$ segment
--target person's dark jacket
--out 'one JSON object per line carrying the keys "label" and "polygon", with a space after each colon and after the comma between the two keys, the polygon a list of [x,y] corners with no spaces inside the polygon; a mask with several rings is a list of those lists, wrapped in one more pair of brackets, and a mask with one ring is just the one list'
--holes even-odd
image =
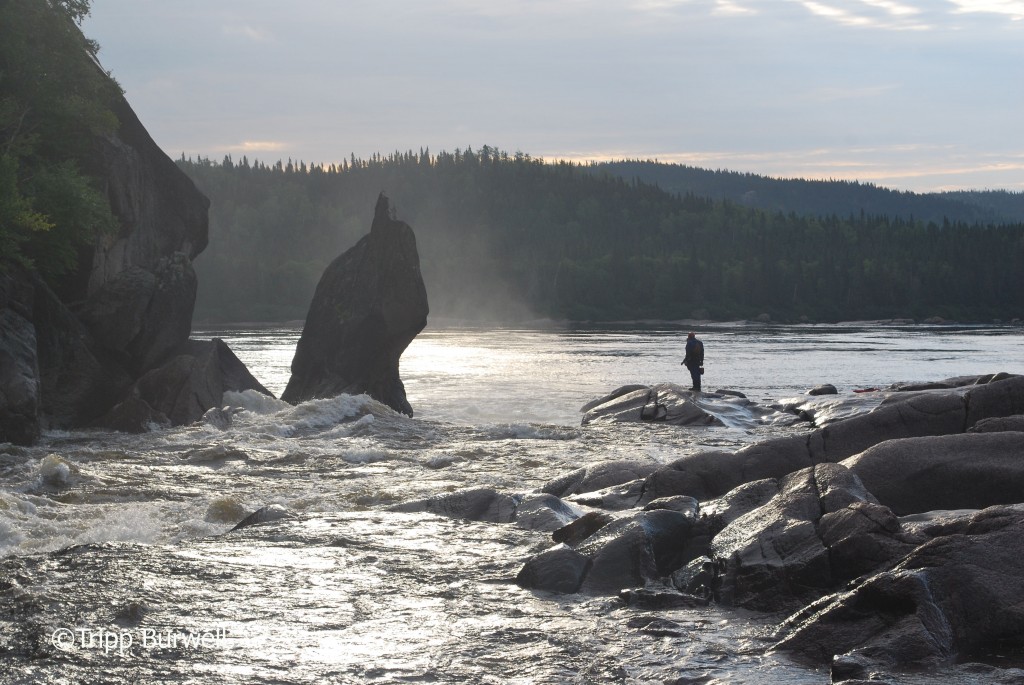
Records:
{"label": "person's dark jacket", "polygon": [[685,347],[685,355],[683,364],[689,368],[697,368],[703,366],[704,362],[704,350],[702,342],[698,339],[694,338],[688,340]]}

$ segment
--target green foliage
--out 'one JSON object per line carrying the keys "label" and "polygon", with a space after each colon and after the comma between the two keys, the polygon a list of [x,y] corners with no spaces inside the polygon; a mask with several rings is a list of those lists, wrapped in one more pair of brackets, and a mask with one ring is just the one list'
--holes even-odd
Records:
{"label": "green foliage", "polygon": [[0,155],[5,159],[2,179],[5,202],[0,233],[4,250],[0,258],[34,265],[51,281],[75,267],[79,247],[93,242],[99,232],[111,229],[114,223],[109,206],[94,180],[82,171],[92,160],[95,136],[113,133],[118,122],[110,107],[119,93],[118,85],[95,62],[96,44],[86,39],[76,25],[90,12],[88,0],[5,0],[0,6]]}
{"label": "green foliage", "polygon": [[501,320],[540,316],[584,320],[679,319],[693,316],[719,319],[750,318],[766,312],[776,320],[818,320],[945,317],[966,320],[1021,317],[1024,312],[1024,225],[925,224],[919,221],[858,214],[844,218],[767,212],[691,194],[669,194],[654,186],[565,163],[554,164],[485,147],[478,151],[398,153],[326,166],[301,163],[252,164],[246,159],[218,164],[205,159],[178,162],[212,200],[210,246],[195,262],[200,281],[196,316],[210,320],[300,319],[304,317],[317,280],[327,264],[369,230],[376,193],[386,189],[399,218],[415,227],[432,316]]}
{"label": "green foliage", "polygon": [[48,231],[53,227],[44,215],[32,210],[30,201],[24,197],[18,189],[17,176],[17,161],[8,155],[2,155],[0,159],[0,255],[27,266],[29,262],[22,250],[23,243],[35,234]]}
{"label": "green foliage", "polygon": [[80,174],[74,161],[67,161],[42,168],[29,183],[36,204],[46,208],[47,217],[52,223],[51,230],[34,232],[28,242],[36,268],[46,277],[54,278],[69,272],[77,266],[79,248],[93,243],[98,235],[112,233],[118,224],[111,212],[108,200],[95,189],[87,178]]}

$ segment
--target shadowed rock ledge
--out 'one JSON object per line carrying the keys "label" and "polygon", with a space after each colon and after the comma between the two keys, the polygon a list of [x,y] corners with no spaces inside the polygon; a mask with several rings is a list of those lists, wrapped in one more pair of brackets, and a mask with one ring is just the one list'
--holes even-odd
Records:
{"label": "shadowed rock ledge", "polygon": [[366,394],[396,410],[411,416],[413,412],[399,374],[399,360],[406,347],[426,325],[428,310],[427,295],[421,274],[415,237],[410,225],[392,218],[387,197],[382,193],[378,198],[370,233],[329,265],[318,283],[292,363],[292,375],[281,399],[292,403],[347,394]]}

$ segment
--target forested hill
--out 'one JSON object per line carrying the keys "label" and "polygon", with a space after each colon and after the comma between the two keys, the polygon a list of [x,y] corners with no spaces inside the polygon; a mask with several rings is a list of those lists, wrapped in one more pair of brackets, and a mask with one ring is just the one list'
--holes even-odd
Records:
{"label": "forested hill", "polygon": [[588,168],[599,174],[609,174],[656,185],[669,193],[690,194],[720,200],[726,199],[755,208],[816,216],[833,214],[844,216],[866,214],[932,222],[941,225],[944,221],[970,223],[1024,223],[1024,193],[1001,191],[965,191],[921,194],[893,190],[859,182],[792,179],[778,179],[747,173],[716,171],[654,161],[621,161],[595,164]]}
{"label": "forested hill", "polygon": [[331,167],[204,160],[178,162],[211,199],[209,248],[195,261],[200,283],[197,318],[216,321],[303,319],[314,287],[326,264],[368,231],[377,194],[386,191],[399,217],[416,231],[432,316],[504,321],[536,317],[603,320],[706,318],[726,320],[767,314],[778,321],[941,317],[963,320],[1024,317],[1024,225],[985,226],[962,223],[933,225],[869,215],[827,213],[821,218],[757,210],[736,203],[668,193],[654,186],[564,163],[551,164],[520,154],[510,156],[486,147],[476,152],[395,154]]}

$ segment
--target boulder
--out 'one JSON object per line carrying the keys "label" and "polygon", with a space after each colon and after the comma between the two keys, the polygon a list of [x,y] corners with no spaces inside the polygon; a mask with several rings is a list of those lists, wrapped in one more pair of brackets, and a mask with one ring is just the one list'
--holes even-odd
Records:
{"label": "boulder", "polygon": [[807,394],[812,396],[829,395],[834,395],[838,393],[837,388],[831,384],[822,384],[808,390]]}
{"label": "boulder", "polygon": [[879,506],[856,477],[840,464],[821,464],[787,476],[779,482],[779,493],[767,503],[735,519],[713,538],[710,555],[719,570],[716,595],[722,603],[765,611],[793,608],[819,596],[850,577],[850,571],[841,562],[833,560],[833,548],[838,549],[839,559],[862,547],[872,549],[871,566],[888,561],[892,557],[874,553],[875,548],[866,537],[876,535],[882,538],[876,546],[894,555],[910,549],[895,538],[888,547],[888,538],[900,535],[899,525],[892,513]]}
{"label": "boulder", "polygon": [[995,417],[1001,417],[1024,414],[1024,376],[1010,376],[999,380],[992,380],[986,384],[973,386],[964,395],[964,403],[967,410],[964,425],[965,431],[983,419]]}
{"label": "boulder", "polygon": [[579,505],[612,511],[620,511],[636,507],[639,503],[644,494],[645,479],[638,479],[624,483],[593,491],[571,495],[567,497],[568,500]]}
{"label": "boulder", "polygon": [[682,426],[703,425],[725,425],[719,418],[702,406],[708,399],[707,394],[699,399],[692,392],[674,384],[660,384],[653,386],[625,386],[605,397],[585,405],[582,424],[653,421]]}
{"label": "boulder", "polygon": [[32,322],[32,297],[33,291],[21,269],[11,267],[9,271],[0,271],[0,442],[9,442],[21,445],[30,445],[38,438],[40,430],[38,414],[40,405],[40,386],[35,327]]}
{"label": "boulder", "polygon": [[580,590],[592,594],[617,594],[620,590],[644,585],[648,582],[670,574],[689,560],[686,556],[689,533],[694,523],[693,518],[679,512],[665,510],[647,511],[617,520],[602,528],[576,549],[591,560]]}
{"label": "boulder", "polygon": [[[666,576],[700,553],[687,544],[695,522],[693,517],[678,511],[662,509],[632,514],[609,522],[607,515],[585,516],[565,529],[555,532],[554,539],[582,541],[575,549],[564,543],[533,557],[527,561],[516,580],[524,587],[538,588],[561,592],[581,591],[592,594],[613,595],[624,589],[645,585],[649,581]],[[571,587],[571,590],[559,590],[555,587]],[[571,574],[565,573],[566,566],[572,570]],[[584,523],[594,524],[582,529]]]}
{"label": "boulder", "polygon": [[96,423],[101,426],[128,432],[143,432],[156,424],[186,425],[201,420],[208,410],[221,407],[224,392],[230,391],[239,392],[252,389],[265,395],[272,396],[248,371],[221,339],[209,341],[189,341],[166,363],[146,373],[135,383],[127,397],[118,404]]}
{"label": "boulder", "polygon": [[575,520],[559,528],[552,532],[552,539],[557,543],[564,543],[570,546],[575,547],[605,526],[615,520],[613,516],[603,512],[592,511],[584,514]]}
{"label": "boulder", "polygon": [[736,519],[766,504],[779,493],[779,482],[775,479],[762,479],[742,484],[721,497],[702,503],[700,509],[703,516],[708,520],[710,529],[716,534]]}
{"label": "boulder", "polygon": [[900,519],[887,507],[867,501],[860,501],[849,504],[842,509],[824,514],[817,524],[817,534],[828,551],[833,582],[843,582],[877,570],[909,553],[915,547],[915,536],[903,528]]}
{"label": "boulder", "polygon": [[717,578],[723,570],[720,565],[705,555],[691,560],[671,574],[670,581],[675,588],[689,595],[697,596],[709,601],[713,598],[714,589],[717,585]]}
{"label": "boulder", "polygon": [[683,495],[701,500],[710,499],[726,493],[742,484],[742,475],[736,469],[738,462],[737,454],[721,451],[712,451],[690,455],[686,455],[657,469],[646,478],[640,503],[644,504],[657,499]]}
{"label": "boulder", "polygon": [[516,577],[516,582],[520,587],[562,594],[571,594],[578,591],[591,561],[585,556],[565,544],[560,544],[528,559]]}
{"label": "boulder", "polygon": [[631,459],[621,459],[601,462],[581,468],[548,482],[542,486],[540,491],[560,497],[596,491],[615,486],[646,477],[658,468],[659,463],[652,459],[643,460]]}
{"label": "boulder", "polygon": [[996,432],[913,438],[886,441],[842,462],[884,504],[900,515],[944,509],[978,509],[998,504],[1012,504],[1024,501],[1024,432]]}
{"label": "boulder", "polygon": [[1024,432],[1024,415],[1014,415],[1016,416],[997,417],[982,419],[969,429],[968,432],[976,433],[993,432],[1004,432],[1009,431]]}
{"label": "boulder", "polygon": [[657,499],[651,501],[642,508],[646,511],[661,509],[666,509],[680,512],[695,518],[699,515],[700,507],[699,503],[695,498],[684,496],[675,496]]}
{"label": "boulder", "polygon": [[406,347],[426,325],[428,310],[427,297],[420,270],[415,237],[408,224],[392,219],[387,198],[382,193],[378,199],[370,233],[329,265],[317,286],[292,363],[292,375],[281,399],[294,403],[343,394],[367,394],[396,410],[411,416],[413,411],[407,400],[404,386],[399,375],[399,360]]}
{"label": "boulder", "polygon": [[515,523],[518,527],[530,530],[553,532],[578,519],[584,512],[579,508],[563,501],[555,496],[548,494],[537,494],[524,497],[515,508]]}
{"label": "boulder", "polygon": [[602,405],[639,390],[649,390],[649,386],[637,384],[631,384],[620,387],[609,394],[586,403],[580,410],[583,414],[598,406]]}
{"label": "boulder", "polygon": [[127,397],[117,404],[96,422],[98,426],[120,432],[137,434],[147,432],[154,429],[171,426],[171,421],[165,414],[155,409],[136,393],[130,393]]}
{"label": "boulder", "polygon": [[1024,629],[1024,606],[1019,599],[1024,595],[1024,511],[1019,507],[993,507],[980,511],[962,522],[958,529],[920,545],[891,569],[866,578],[847,591],[825,597],[791,616],[779,627],[777,649],[789,651],[819,663],[833,662],[844,673],[855,675],[865,663],[889,671],[965,659],[1020,645]]}
{"label": "boulder", "polygon": [[482,487],[461,490],[418,500],[409,501],[390,507],[389,511],[404,512],[427,512],[451,518],[500,523],[508,523],[515,519],[516,511],[520,498],[499,492],[492,488]]}

